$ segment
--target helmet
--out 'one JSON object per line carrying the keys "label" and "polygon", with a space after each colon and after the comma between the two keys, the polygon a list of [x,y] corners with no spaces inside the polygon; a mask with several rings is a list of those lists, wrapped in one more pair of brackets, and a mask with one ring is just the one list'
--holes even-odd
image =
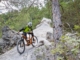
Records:
{"label": "helmet", "polygon": [[28,25],[30,27],[32,27],[32,22],[29,22]]}

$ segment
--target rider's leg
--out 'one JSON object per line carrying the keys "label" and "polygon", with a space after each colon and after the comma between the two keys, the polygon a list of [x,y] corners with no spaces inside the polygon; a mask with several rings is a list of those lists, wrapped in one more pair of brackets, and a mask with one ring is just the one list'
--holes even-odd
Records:
{"label": "rider's leg", "polygon": [[34,34],[32,32],[31,36],[32,34],[33,42],[34,40]]}
{"label": "rider's leg", "polygon": [[23,32],[23,37],[26,41],[27,40],[26,33],[27,32]]}
{"label": "rider's leg", "polygon": [[[32,33],[28,33],[32,36],[30,41],[31,45],[34,41],[34,34]],[[32,39],[33,39],[33,40],[32,41]]]}
{"label": "rider's leg", "polygon": [[28,40],[29,36],[28,38],[27,35],[28,33],[25,34],[26,38],[26,42],[27,44],[25,45],[29,46],[30,45],[30,41]]}
{"label": "rider's leg", "polygon": [[25,40],[27,44],[25,45],[29,46],[29,41],[27,39],[27,33],[25,32],[23,32],[23,37]]}

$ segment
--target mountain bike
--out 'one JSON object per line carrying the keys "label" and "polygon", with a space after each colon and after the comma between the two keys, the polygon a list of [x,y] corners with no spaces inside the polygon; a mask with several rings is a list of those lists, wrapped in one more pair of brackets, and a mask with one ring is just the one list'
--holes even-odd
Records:
{"label": "mountain bike", "polygon": [[[17,50],[19,54],[20,54],[24,53],[25,49],[25,46],[30,46],[31,44],[34,48],[36,46],[38,42],[38,38],[32,33],[34,32],[30,33],[28,33],[26,37],[22,35],[24,34],[21,34],[21,39],[17,41]],[[33,38],[31,34],[33,34],[34,35]],[[27,40],[25,39],[27,36]]]}

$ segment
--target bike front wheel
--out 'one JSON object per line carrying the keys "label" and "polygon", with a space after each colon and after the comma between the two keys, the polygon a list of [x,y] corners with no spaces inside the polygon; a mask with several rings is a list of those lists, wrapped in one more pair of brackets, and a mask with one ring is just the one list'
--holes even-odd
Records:
{"label": "bike front wheel", "polygon": [[35,47],[38,43],[38,39],[35,35],[33,39],[32,37],[32,46]]}
{"label": "bike front wheel", "polygon": [[17,45],[17,50],[19,54],[20,54],[24,53],[25,49],[25,46],[24,39],[20,39],[22,40],[18,40]]}

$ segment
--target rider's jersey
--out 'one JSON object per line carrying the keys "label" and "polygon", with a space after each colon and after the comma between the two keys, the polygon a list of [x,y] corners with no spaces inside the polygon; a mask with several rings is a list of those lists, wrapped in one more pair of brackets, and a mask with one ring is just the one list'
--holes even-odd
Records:
{"label": "rider's jersey", "polygon": [[23,28],[18,31],[29,32],[33,30],[29,27],[27,26]]}

